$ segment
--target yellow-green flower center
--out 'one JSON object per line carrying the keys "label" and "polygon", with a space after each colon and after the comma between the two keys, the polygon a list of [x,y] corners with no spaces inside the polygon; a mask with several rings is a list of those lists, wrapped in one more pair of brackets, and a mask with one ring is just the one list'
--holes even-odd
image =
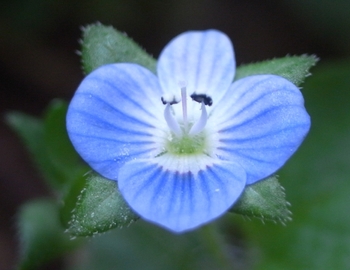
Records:
{"label": "yellow-green flower center", "polygon": [[205,152],[206,144],[206,137],[205,135],[202,131],[201,133],[195,136],[191,136],[184,134],[180,137],[173,136],[172,140],[168,140],[167,143],[166,148],[168,153],[175,155],[192,155],[201,154]]}

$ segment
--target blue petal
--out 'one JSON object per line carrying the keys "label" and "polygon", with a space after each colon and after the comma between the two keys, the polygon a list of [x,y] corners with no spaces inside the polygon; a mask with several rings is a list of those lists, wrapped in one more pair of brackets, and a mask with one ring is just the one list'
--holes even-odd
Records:
{"label": "blue petal", "polygon": [[143,157],[153,157],[161,152],[160,147],[160,141],[163,136],[166,125],[162,116],[164,108],[160,100],[161,92],[157,79],[149,70],[134,64],[115,64],[104,66],[92,72],[83,80],[71,101],[67,115],[67,128],[69,136],[75,148],[85,161],[95,170],[107,178],[117,180],[118,168],[131,159]]}
{"label": "blue petal", "polygon": [[218,132],[217,155],[223,159],[237,162],[247,171],[247,184],[253,183],[272,174],[278,170],[297,149],[303,140],[310,128],[310,118],[304,107],[304,101],[301,93],[297,87],[282,77],[271,75],[260,75],[244,78],[234,83],[227,94],[215,108],[212,114],[212,118],[208,120],[209,125],[208,129]]}
{"label": "blue petal", "polygon": [[159,80],[164,92],[179,96],[180,92],[180,85],[184,83],[189,94],[196,92],[199,94],[206,94],[212,97],[215,103],[228,89],[233,80],[235,72],[235,61],[232,44],[228,37],[221,32],[214,30],[206,31],[194,31],[183,33],[172,40],[163,50],[159,58],[157,69]]}
{"label": "blue petal", "polygon": [[182,173],[165,169],[157,163],[157,159],[153,160],[139,160],[126,163],[120,170],[118,183],[119,189],[130,206],[135,211],[143,218],[160,225],[175,232],[181,232],[193,229],[214,219],[226,212],[239,197],[245,187],[246,181],[246,176],[244,171],[238,164],[231,162],[221,161],[208,166],[203,170],[196,172],[187,171]]}

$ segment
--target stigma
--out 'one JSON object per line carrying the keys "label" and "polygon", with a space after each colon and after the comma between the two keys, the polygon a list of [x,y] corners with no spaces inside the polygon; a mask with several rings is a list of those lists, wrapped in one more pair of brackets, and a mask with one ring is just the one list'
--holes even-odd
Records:
{"label": "stigma", "polygon": [[[187,93],[186,86],[181,85],[181,98],[174,96],[165,96],[161,97],[161,102],[165,105],[164,116],[165,119],[169,128],[175,136],[179,137],[184,136],[194,136],[198,134],[203,131],[206,125],[208,117],[206,106],[212,106],[213,102],[211,97],[203,94],[192,93],[190,96],[193,102],[197,102],[201,104],[201,114],[199,118],[193,123],[189,123],[188,119],[187,100]],[[176,120],[174,113],[171,107],[181,102],[182,108],[182,121]]]}

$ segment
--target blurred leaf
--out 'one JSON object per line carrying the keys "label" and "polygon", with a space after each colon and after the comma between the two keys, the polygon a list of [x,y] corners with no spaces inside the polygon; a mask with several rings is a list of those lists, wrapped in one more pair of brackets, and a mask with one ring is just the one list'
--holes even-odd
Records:
{"label": "blurred leaf", "polygon": [[138,218],[131,210],[122,197],[122,196],[118,190],[116,182],[104,178],[94,173],[88,175],[86,185],[80,195],[73,211],[71,219],[69,223],[68,232],[73,235],[78,236],[89,236],[107,231],[117,227],[121,227],[126,226],[138,219]]}
{"label": "blurred leaf", "polygon": [[56,172],[54,167],[51,162],[47,157],[47,151],[44,139],[44,126],[43,121],[37,118],[18,112],[11,112],[6,115],[6,120],[9,125],[15,130],[22,140],[32,156],[37,166],[41,172],[44,176],[48,183],[52,188],[56,188],[58,186],[56,178]]}
{"label": "blurred leaf", "polygon": [[60,168],[65,171],[69,171],[74,170],[77,166],[81,166],[81,159],[77,153],[74,149],[68,137],[66,129],[66,115],[68,107],[67,103],[61,100],[55,99],[57,100],[53,100],[48,108],[44,118],[44,124],[45,132],[44,137],[49,157],[54,165],[58,168]]}
{"label": "blurred leaf", "polygon": [[155,73],[156,69],[156,60],[149,55],[138,45],[130,38],[127,35],[116,30],[110,26],[105,26],[99,23],[97,24],[93,24],[83,28],[82,49],[82,57],[83,69],[86,74],[103,65],[111,63],[121,63],[125,62],[132,63],[136,63],[147,68]]}
{"label": "blurred leaf", "polygon": [[174,234],[157,226],[151,224],[140,220],[131,227],[118,230],[114,230],[98,237],[91,238],[88,244],[87,248],[84,252],[86,261],[79,261],[79,265],[75,265],[71,266],[70,270],[93,270],[97,269],[102,270],[125,269],[160,270],[166,269],[169,270],[197,270],[207,270],[218,269],[222,270],[231,269],[240,269],[235,267],[240,258],[235,258],[242,254],[221,254],[224,255],[232,255],[228,259],[232,264],[230,268],[223,267],[223,263],[212,250],[217,248],[225,250],[228,246],[216,246],[208,235],[207,227],[183,234]]}
{"label": "blurred leaf", "polygon": [[67,135],[65,124],[65,118],[67,107],[66,103],[59,100],[54,100],[48,107],[43,120],[18,112],[11,112],[6,115],[7,122],[19,135],[31,154],[38,168],[51,188],[56,191],[60,191],[64,193],[66,188],[89,169],[84,165],[71,144]]}
{"label": "blurred leaf", "polygon": [[310,75],[309,70],[317,63],[318,59],[316,56],[312,55],[311,56],[305,55],[299,56],[287,56],[283,58],[278,58],[274,59],[251,64],[243,65],[237,68],[235,79],[236,80],[243,78],[247,76],[261,74],[272,74],[281,76],[287,79],[296,85],[300,85],[304,80],[304,79]]}
{"label": "blurred leaf", "polygon": [[82,160],[73,147],[68,137],[66,129],[66,114],[68,107],[67,102],[57,99],[52,101],[46,111],[44,118],[44,139],[47,156],[46,157],[50,162],[53,168],[55,174],[54,178],[59,188],[65,193],[69,189],[70,185],[82,178],[82,175],[88,171],[88,167],[83,164]]}
{"label": "blurred leaf", "polygon": [[305,142],[296,154],[279,173],[284,182],[289,199],[292,203],[293,216],[294,220],[285,227],[270,225],[262,226],[253,222],[244,222],[243,228],[255,246],[259,247],[260,260],[255,269],[300,269],[337,270],[350,269],[349,255],[350,251],[350,217],[348,207],[350,203],[350,169],[349,164],[350,142],[350,108],[348,100],[350,100],[350,61],[318,66],[313,75],[306,83],[303,91],[312,123],[311,131]]}
{"label": "blurred leaf", "polygon": [[276,176],[272,176],[262,181],[260,181],[252,185],[247,186],[239,200],[230,211],[250,217],[255,217],[259,218],[263,220],[269,220],[278,221],[284,223],[292,218],[290,218],[291,213],[288,209],[289,204],[286,200],[284,190],[282,186],[279,183]]}
{"label": "blurred leaf", "polygon": [[18,217],[18,226],[20,242],[20,259],[18,269],[24,270],[37,269],[41,265],[51,260],[59,257],[77,247],[80,242],[70,240],[67,234],[64,233],[59,221],[58,214],[58,207],[50,200],[37,200],[25,204],[20,209]]}
{"label": "blurred leaf", "polygon": [[9,112],[6,116],[6,122],[15,130],[32,153],[36,152],[36,149],[41,148],[43,141],[42,139],[44,131],[43,124],[41,120],[31,116],[25,114],[20,112]]}

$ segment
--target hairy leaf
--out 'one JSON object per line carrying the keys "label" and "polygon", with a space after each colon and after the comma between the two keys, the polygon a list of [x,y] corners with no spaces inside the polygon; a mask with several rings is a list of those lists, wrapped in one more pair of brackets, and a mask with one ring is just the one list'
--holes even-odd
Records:
{"label": "hairy leaf", "polygon": [[125,202],[117,188],[117,185],[115,181],[108,180],[97,174],[92,173],[87,176],[86,184],[79,197],[74,209],[73,208],[71,219],[69,222],[68,232],[73,235],[78,236],[90,236],[95,234],[104,232],[117,227],[127,226],[134,221],[138,219],[137,215],[133,213],[129,206]]}
{"label": "hairy leaf", "polygon": [[296,85],[300,85],[310,74],[309,70],[317,63],[318,59],[316,56],[312,55],[311,56],[305,55],[299,56],[287,56],[282,58],[278,58],[250,64],[243,65],[237,68],[235,79],[236,80],[252,75],[263,74],[272,74],[281,76],[287,79]]}
{"label": "hairy leaf", "polygon": [[83,69],[86,74],[103,65],[111,63],[135,63],[145,67],[155,73],[156,67],[156,60],[148,54],[138,45],[124,33],[122,33],[110,26],[105,26],[99,23],[93,24],[83,28],[82,49],[82,57]]}

